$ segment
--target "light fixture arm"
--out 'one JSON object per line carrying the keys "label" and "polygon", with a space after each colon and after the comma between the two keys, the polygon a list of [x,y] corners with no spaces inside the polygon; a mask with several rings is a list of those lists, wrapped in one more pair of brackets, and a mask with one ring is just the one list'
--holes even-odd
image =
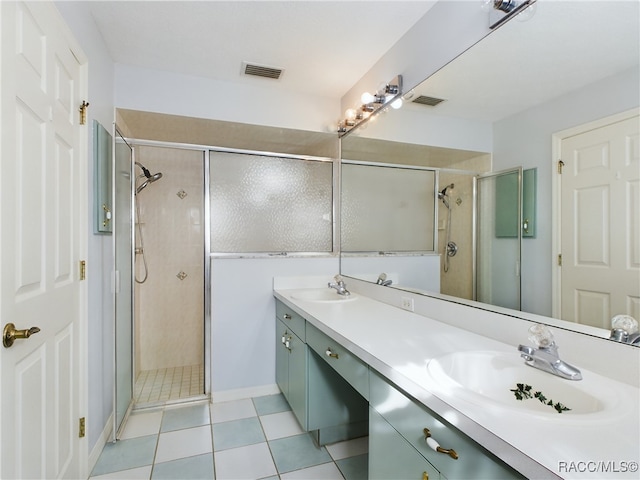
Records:
{"label": "light fixture arm", "polygon": [[537,0],[484,0],[485,4],[489,5],[490,10],[489,17],[490,28],[495,29],[517,15],[535,4]]}
{"label": "light fixture arm", "polygon": [[402,97],[403,87],[402,75],[398,75],[382,87],[373,95],[365,94],[370,98],[358,108],[354,111],[358,113],[353,117],[351,110],[355,110],[349,108],[348,113],[342,121],[338,125],[338,133],[340,137],[345,135],[357,127],[366,122],[375,115],[386,108],[392,103]]}

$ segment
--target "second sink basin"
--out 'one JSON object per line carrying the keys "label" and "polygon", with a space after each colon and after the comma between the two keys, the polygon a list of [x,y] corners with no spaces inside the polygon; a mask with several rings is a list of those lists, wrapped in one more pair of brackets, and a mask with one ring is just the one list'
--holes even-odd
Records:
{"label": "second sink basin", "polygon": [[291,298],[298,300],[325,303],[335,303],[352,301],[357,299],[357,295],[351,294],[347,296],[339,295],[336,290],[328,288],[315,288],[313,289],[302,289],[291,294]]}
{"label": "second sink basin", "polygon": [[[511,353],[491,351],[469,351],[454,353],[430,360],[428,370],[434,380],[471,401],[483,401],[490,400],[525,413],[562,418],[578,415],[594,414],[606,411],[613,411],[620,404],[619,397],[610,385],[601,384],[601,380],[589,380],[575,381],[567,380],[525,365],[517,352]],[[540,391],[547,400],[544,404],[536,397],[518,400],[512,390],[517,390],[517,383],[531,386],[530,395]],[[571,409],[558,413],[554,407],[557,402]],[[548,401],[552,401],[553,405],[547,405]]]}

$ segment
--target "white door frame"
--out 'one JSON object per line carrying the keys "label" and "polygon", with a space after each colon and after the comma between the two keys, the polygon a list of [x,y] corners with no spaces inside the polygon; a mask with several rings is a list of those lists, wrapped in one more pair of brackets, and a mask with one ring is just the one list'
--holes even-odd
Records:
{"label": "white door frame", "polygon": [[561,182],[557,171],[558,162],[561,158],[562,144],[564,139],[635,117],[640,115],[640,108],[634,108],[623,112],[605,117],[552,134],[552,155],[551,159],[552,167],[552,259],[552,317],[561,319],[561,290],[562,270],[558,262],[558,258],[561,253],[561,226],[562,222],[561,213]]}

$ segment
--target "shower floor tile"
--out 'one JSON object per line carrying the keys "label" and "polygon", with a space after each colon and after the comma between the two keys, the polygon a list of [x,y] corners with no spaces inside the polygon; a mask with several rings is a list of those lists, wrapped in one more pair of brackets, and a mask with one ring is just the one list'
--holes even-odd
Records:
{"label": "shower floor tile", "polygon": [[136,404],[142,404],[176,400],[202,395],[204,390],[204,370],[203,365],[194,365],[190,366],[141,371],[139,374],[134,387],[134,396]]}

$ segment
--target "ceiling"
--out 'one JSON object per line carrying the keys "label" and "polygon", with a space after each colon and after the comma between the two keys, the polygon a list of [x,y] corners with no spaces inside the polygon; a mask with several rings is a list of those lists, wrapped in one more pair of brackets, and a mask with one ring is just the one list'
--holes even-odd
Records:
{"label": "ceiling", "polygon": [[[91,2],[89,7],[114,62],[129,65],[215,79],[220,81],[277,88],[339,99],[416,23],[435,2],[422,0],[404,1],[334,1],[300,0],[292,1],[246,0],[226,1],[209,0],[205,1],[103,1]],[[285,69],[279,80],[242,75],[242,62]]]}
{"label": "ceiling", "polygon": [[524,22],[517,18],[505,24],[414,89],[414,97],[425,95],[447,100],[432,108],[405,102],[409,109],[419,109],[440,115],[493,122],[551,100],[607,77],[638,67],[640,56],[640,3],[635,0],[611,1],[561,1],[543,0],[536,3],[534,15]]}

